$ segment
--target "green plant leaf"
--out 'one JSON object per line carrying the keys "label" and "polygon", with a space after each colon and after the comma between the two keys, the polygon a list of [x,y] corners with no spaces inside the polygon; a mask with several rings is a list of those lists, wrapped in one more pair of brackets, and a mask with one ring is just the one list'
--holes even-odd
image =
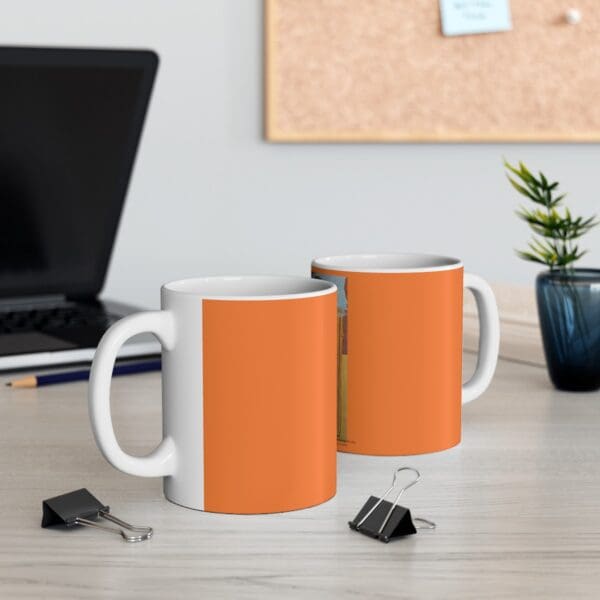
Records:
{"label": "green plant leaf", "polygon": [[541,264],[547,264],[544,260],[529,252],[524,251],[516,250],[516,254],[522,259]]}
{"label": "green plant leaf", "polygon": [[540,188],[540,183],[527,168],[523,162],[519,160],[519,167],[518,172],[520,176],[524,180],[529,182],[535,186]]}
{"label": "green plant leaf", "polygon": [[540,198],[533,193],[522,186],[509,176],[507,174],[507,177],[513,188],[521,194],[527,197],[534,202],[540,204],[545,204],[545,202]]}
{"label": "green plant leaf", "polygon": [[531,189],[534,190],[539,186],[539,184],[533,175],[524,167],[523,163],[519,163],[519,168],[517,168],[512,165],[505,160],[504,165],[509,171],[515,175],[524,183]]}

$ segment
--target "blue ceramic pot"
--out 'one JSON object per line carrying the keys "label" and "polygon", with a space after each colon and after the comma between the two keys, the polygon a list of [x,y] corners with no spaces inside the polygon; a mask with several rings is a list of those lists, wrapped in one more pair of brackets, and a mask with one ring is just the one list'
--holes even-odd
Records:
{"label": "blue ceramic pot", "polygon": [[536,280],[536,291],[539,316],[546,359],[550,377],[555,387],[562,390],[581,391],[596,390],[600,388],[600,269],[573,269],[567,272],[549,271],[540,273]]}

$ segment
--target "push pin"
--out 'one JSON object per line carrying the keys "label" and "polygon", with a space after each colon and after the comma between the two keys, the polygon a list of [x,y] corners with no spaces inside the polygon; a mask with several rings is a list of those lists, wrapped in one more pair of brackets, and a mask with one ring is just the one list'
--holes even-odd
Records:
{"label": "push pin", "polygon": [[577,9],[572,8],[565,11],[565,20],[568,24],[572,25],[576,25],[580,23],[582,19],[582,15],[581,11]]}
{"label": "push pin", "polygon": [[[42,528],[57,525],[65,525],[69,527],[80,525],[92,527],[118,534],[127,542],[137,542],[149,539],[153,533],[152,528],[133,526],[119,519],[110,513],[109,507],[104,505],[86,489],[82,488],[78,490],[54,497],[43,501],[43,509]],[[99,517],[109,521],[119,526],[115,528],[98,523]]]}
{"label": "push pin", "polygon": [[[420,529],[433,529],[437,526],[433,522],[423,518],[412,518],[408,508],[398,505],[399,499],[405,491],[417,483],[421,477],[419,471],[410,467],[400,467],[394,473],[392,484],[380,498],[371,496],[353,520],[348,523],[350,528],[387,544],[392,538],[414,534]],[[401,488],[392,503],[384,499],[396,488],[398,474],[404,471],[412,471],[417,477]]]}

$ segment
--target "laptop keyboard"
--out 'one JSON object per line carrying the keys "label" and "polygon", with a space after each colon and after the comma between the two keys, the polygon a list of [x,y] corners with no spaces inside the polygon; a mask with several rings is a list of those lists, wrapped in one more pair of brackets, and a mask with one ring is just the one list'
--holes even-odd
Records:
{"label": "laptop keyboard", "polygon": [[90,326],[105,329],[121,317],[106,313],[103,309],[95,306],[73,305],[39,309],[16,310],[0,312],[0,334],[15,333],[22,333],[34,331],[45,332],[54,332],[58,330],[65,330]]}

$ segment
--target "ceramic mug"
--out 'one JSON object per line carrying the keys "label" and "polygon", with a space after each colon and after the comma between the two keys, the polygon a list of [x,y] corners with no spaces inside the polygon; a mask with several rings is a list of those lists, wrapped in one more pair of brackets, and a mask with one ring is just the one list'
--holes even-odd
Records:
{"label": "ceramic mug", "polygon": [[[94,358],[89,385],[89,407],[94,437],[104,457],[116,468],[135,476],[163,476],[165,498],[183,506],[206,511],[230,513],[264,513],[286,511],[316,505],[334,496],[336,487],[336,285],[308,278],[282,277],[209,277],[172,282],[161,287],[161,310],[130,315],[113,325],[102,338]],[[147,457],[133,457],[122,450],[114,434],[110,411],[110,382],[117,351],[128,338],[147,331],[156,335],[162,346],[163,440]]]}
{"label": "ceramic mug", "polygon": [[[338,285],[338,450],[363,454],[384,455],[408,455],[443,450],[459,443],[461,438],[461,405],[481,395],[489,385],[496,367],[499,344],[499,319],[494,295],[488,284],[476,275],[464,274],[460,259],[420,254],[358,254],[314,259],[312,263],[312,276]],[[478,307],[480,328],[479,355],[475,374],[462,386],[462,348],[463,286],[472,291]]]}

